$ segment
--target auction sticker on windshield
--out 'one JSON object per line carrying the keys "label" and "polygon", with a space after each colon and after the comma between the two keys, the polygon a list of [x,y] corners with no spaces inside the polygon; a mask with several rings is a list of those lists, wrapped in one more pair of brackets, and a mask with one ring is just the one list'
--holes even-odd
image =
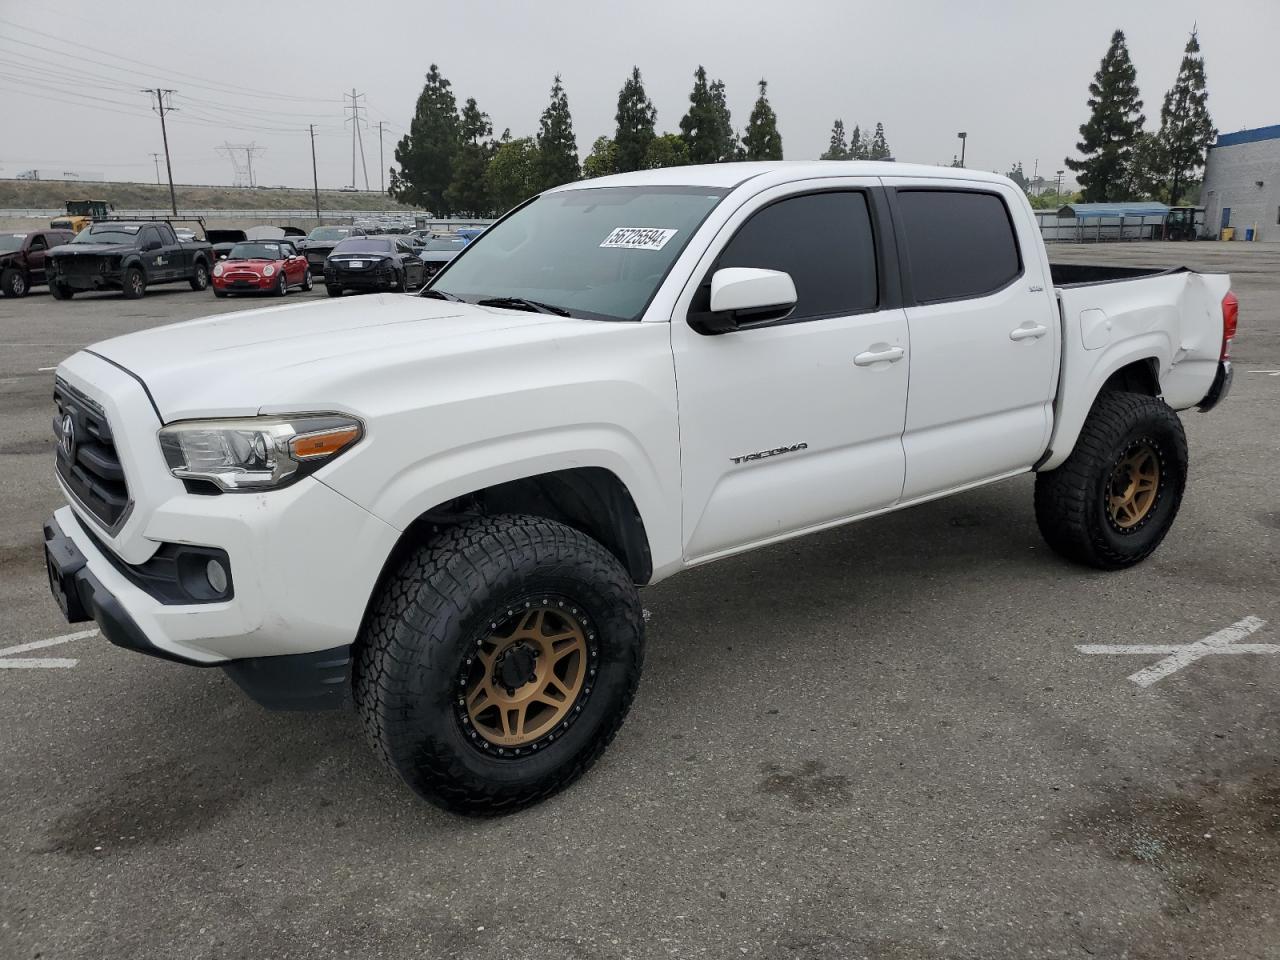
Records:
{"label": "auction sticker on windshield", "polygon": [[603,248],[642,249],[649,250],[661,250],[679,230],[671,228],[616,227],[599,246]]}

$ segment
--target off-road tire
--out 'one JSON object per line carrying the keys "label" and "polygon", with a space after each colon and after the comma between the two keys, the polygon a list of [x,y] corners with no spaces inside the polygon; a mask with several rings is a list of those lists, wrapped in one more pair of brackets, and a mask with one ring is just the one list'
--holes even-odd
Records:
{"label": "off-road tire", "polygon": [[[1114,570],[1135,565],[1151,555],[1165,537],[1176,516],[1184,492],[1189,458],[1182,424],[1176,413],[1160,399],[1130,392],[1105,391],[1097,398],[1070,456],[1057,469],[1037,474],[1035,489],[1035,511],[1040,532],[1051,548],[1070,560],[1101,569]],[[1159,477],[1156,498],[1140,524],[1124,531],[1111,520],[1107,505],[1113,470],[1134,445],[1145,442],[1157,453]]]}
{"label": "off-road tire", "polygon": [[125,299],[138,299],[144,297],[146,286],[145,275],[139,267],[131,267],[125,270],[122,280],[122,294]]}
{"label": "off-road tire", "polygon": [[[384,762],[424,798],[453,812],[484,816],[506,813],[541,801],[575,781],[596,761],[620,728],[636,691],[643,662],[643,619],[637,590],[620,562],[602,544],[565,525],[538,517],[504,515],[474,520],[446,530],[429,543],[412,549],[384,581],[356,644],[353,671],[354,697],[365,732]],[[502,757],[483,751],[459,704],[459,673],[497,620],[543,595],[562,598],[581,610],[597,649],[593,679],[588,682],[577,717],[536,750]]]}
{"label": "off-road tire", "polygon": [[26,277],[21,271],[14,269],[7,269],[0,276],[0,291],[5,297],[16,298],[26,296],[29,291],[29,284]]}
{"label": "off-road tire", "polygon": [[329,297],[341,297],[343,294],[343,288],[331,285],[326,285],[326,290]]}
{"label": "off-road tire", "polygon": [[74,295],[75,291],[71,288],[52,281],[49,285],[50,295],[57,300],[70,300]]}
{"label": "off-road tire", "polygon": [[193,274],[188,283],[193,291],[204,291],[210,284],[210,278],[208,266],[202,262],[197,262],[193,269]]}

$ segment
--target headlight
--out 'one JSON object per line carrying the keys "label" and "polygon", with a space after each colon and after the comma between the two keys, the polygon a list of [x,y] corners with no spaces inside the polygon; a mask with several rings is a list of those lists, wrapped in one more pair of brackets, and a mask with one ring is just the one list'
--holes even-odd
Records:
{"label": "headlight", "polygon": [[313,472],[356,443],[363,435],[362,422],[352,417],[334,414],[309,414],[293,416],[268,416],[237,419],[179,422],[159,430],[160,446],[173,475],[180,478],[210,481],[226,492],[245,492],[283,487]]}
{"label": "headlight", "polygon": [[223,265],[220,261],[214,267],[212,272],[213,276],[217,276],[218,277],[222,276],[224,269]]}
{"label": "headlight", "polygon": [[270,265],[264,266],[263,272],[264,276],[269,277],[273,275],[275,271],[274,266]]}

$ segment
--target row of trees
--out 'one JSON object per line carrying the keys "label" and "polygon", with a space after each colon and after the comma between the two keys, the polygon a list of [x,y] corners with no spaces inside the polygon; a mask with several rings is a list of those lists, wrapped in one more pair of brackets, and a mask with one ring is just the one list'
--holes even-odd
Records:
{"label": "row of trees", "polygon": [[1090,119],[1080,127],[1079,158],[1066,158],[1066,165],[1077,174],[1085,202],[1107,202],[1141,197],[1158,199],[1175,206],[1184,198],[1205,162],[1206,151],[1216,135],[1208,112],[1204,61],[1195,30],[1188,39],[1176,80],[1163,99],[1158,131],[1146,132],[1143,105],[1123,31],[1117,30],[1089,89]]}
{"label": "row of trees", "polygon": [[837,118],[833,124],[828,148],[819,158],[825,160],[892,160],[892,154],[884,134],[883,124],[878,122],[875,127],[874,135],[870,137],[864,135],[860,126],[856,125],[847,139],[843,119]]}
{"label": "row of trees", "polygon": [[[450,83],[432,63],[407,134],[398,143],[394,156],[398,167],[391,168],[391,196],[406,203],[426,207],[439,214],[483,216],[508,209],[534,193],[584,177],[695,163],[783,159],[782,142],[764,78],[758,82],[758,97],[742,136],[734,130],[722,80],[710,80],[702,65],[695,71],[689,109],[679,122],[679,132],[657,133],[657,110],[645,92],[639,67],[634,68],[618,93],[615,136],[598,138],[580,165],[567,94],[557,74],[535,137],[512,138],[509,128],[495,139],[491,120],[470,97],[459,111]],[[882,129],[877,128],[877,140],[888,157]]]}

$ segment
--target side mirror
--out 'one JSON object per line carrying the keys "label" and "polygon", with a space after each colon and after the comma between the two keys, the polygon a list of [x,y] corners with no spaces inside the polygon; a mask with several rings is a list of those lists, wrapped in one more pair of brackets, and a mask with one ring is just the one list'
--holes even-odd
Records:
{"label": "side mirror", "polygon": [[691,318],[691,323],[700,333],[717,334],[763,326],[785,319],[794,309],[798,299],[792,278],[786,272],[757,268],[724,268],[716,271],[711,278],[710,313]]}

